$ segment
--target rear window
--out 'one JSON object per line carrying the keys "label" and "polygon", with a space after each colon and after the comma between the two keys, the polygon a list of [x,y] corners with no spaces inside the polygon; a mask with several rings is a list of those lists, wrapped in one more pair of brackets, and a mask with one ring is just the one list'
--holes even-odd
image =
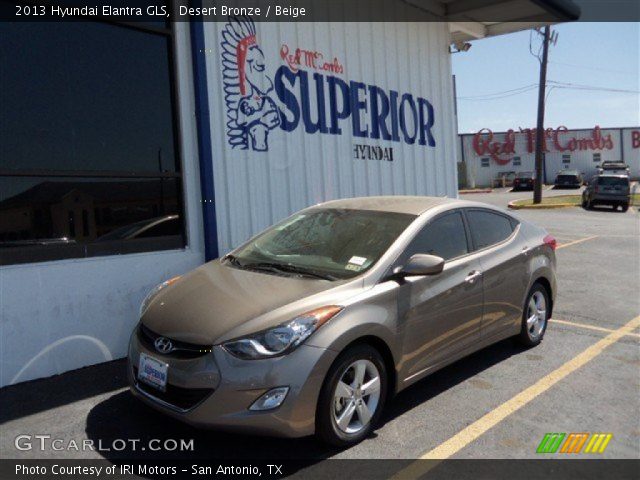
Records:
{"label": "rear window", "polygon": [[626,177],[598,177],[598,185],[605,186],[629,186],[629,179]]}
{"label": "rear window", "polygon": [[521,172],[517,174],[518,179],[519,178],[529,178],[533,177],[533,172]]}
{"label": "rear window", "polygon": [[467,217],[476,249],[482,249],[501,242],[507,239],[512,233],[517,223],[504,215],[483,210],[467,210]]}
{"label": "rear window", "polygon": [[561,174],[563,175],[558,175],[558,179],[563,180],[572,180],[576,179],[577,175],[575,174]]}

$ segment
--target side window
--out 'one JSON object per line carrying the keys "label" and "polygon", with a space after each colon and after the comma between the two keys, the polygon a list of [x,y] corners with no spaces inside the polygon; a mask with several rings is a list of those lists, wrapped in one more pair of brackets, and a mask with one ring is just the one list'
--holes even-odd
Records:
{"label": "side window", "polygon": [[416,236],[407,248],[404,256],[404,262],[414,254],[427,254],[436,255],[448,260],[468,253],[467,239],[462,216],[458,211],[438,218],[426,225]]}
{"label": "side window", "polygon": [[498,243],[508,238],[512,233],[517,223],[513,223],[507,216],[483,210],[467,210],[467,216],[472,236],[477,249],[481,249]]}

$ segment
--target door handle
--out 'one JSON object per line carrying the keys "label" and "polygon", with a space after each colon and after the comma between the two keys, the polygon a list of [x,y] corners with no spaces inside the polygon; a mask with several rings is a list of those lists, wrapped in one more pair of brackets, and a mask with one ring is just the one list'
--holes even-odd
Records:
{"label": "door handle", "polygon": [[529,254],[531,250],[530,247],[526,246],[522,248],[522,254],[527,255]]}
{"label": "door handle", "polygon": [[465,282],[471,284],[475,283],[476,279],[477,279],[482,276],[482,272],[478,271],[479,270],[475,270],[471,272],[470,272],[466,278],[465,277]]}

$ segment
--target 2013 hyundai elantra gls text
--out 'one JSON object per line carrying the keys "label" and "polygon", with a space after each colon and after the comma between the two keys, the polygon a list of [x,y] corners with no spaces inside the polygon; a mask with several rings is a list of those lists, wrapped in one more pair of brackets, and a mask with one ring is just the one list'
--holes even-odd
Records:
{"label": "2013 hyundai elantra gls text", "polygon": [[360,441],[373,429],[386,401],[394,394],[456,360],[505,338],[516,337],[527,346],[536,346],[544,336],[556,293],[555,240],[543,230],[489,205],[445,198],[392,196],[338,200],[307,208],[261,233],[227,255],[156,287],[143,302],[140,321],[131,338],[128,370],[133,395],[169,415],[196,426],[296,437],[315,433],[332,444],[345,446]]}

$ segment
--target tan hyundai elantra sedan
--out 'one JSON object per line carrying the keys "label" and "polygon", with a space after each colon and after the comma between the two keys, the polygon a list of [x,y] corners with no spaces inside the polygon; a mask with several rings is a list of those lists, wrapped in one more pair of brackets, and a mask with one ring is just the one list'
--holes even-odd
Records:
{"label": "tan hyundai elantra sedan", "polygon": [[385,403],[392,395],[462,357],[508,337],[516,337],[527,346],[535,346],[543,339],[556,294],[554,239],[542,229],[486,204],[441,198],[392,196],[336,200],[302,210],[253,238],[224,257],[212,261],[179,278],[173,278],[156,287],[143,302],[140,321],[131,338],[128,371],[133,394],[156,409],[195,426],[295,437],[316,433],[327,442],[344,446],[360,441],[374,428]]}

